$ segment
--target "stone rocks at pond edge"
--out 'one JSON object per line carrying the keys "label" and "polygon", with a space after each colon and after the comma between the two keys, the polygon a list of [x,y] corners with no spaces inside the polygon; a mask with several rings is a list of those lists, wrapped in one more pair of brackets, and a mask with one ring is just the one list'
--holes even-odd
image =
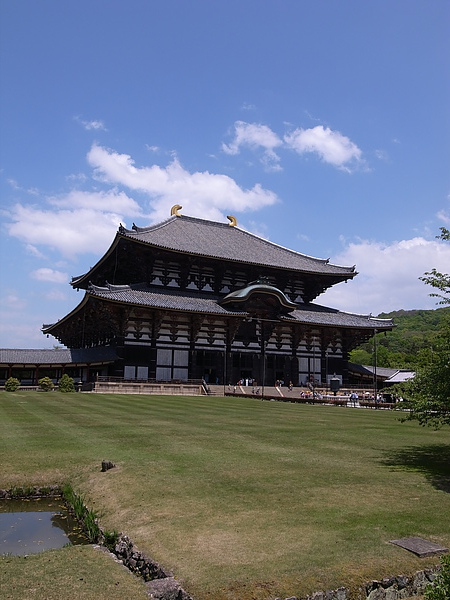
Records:
{"label": "stone rocks at pond edge", "polygon": [[146,556],[136,548],[131,540],[126,535],[122,535],[116,544],[113,552],[119,560],[132,571],[141,576],[145,581],[149,581],[156,579],[164,578],[173,575],[170,573],[166,573],[162,567],[156,562]]}
{"label": "stone rocks at pond edge", "polygon": [[[424,593],[426,586],[433,582],[440,568],[439,566],[434,569],[426,569],[417,572],[411,577],[403,575],[395,577],[388,577],[381,580],[373,580],[360,587],[356,595],[343,586],[335,590],[319,591],[304,597],[291,596],[283,600],[348,600],[352,599],[363,600],[400,600]],[[280,597],[274,600],[282,600]]]}
{"label": "stone rocks at pond edge", "polygon": [[147,592],[152,600],[192,600],[192,598],[184,591],[173,577],[165,577],[167,578],[154,580],[146,584]]}
{"label": "stone rocks at pond edge", "polygon": [[8,489],[0,489],[0,499],[3,500],[17,499],[34,498],[53,498],[61,496],[61,488],[56,485],[51,485],[49,486],[41,487],[37,486],[25,487],[16,487]]}
{"label": "stone rocks at pond edge", "polygon": [[147,582],[147,590],[150,598],[157,600],[192,600],[191,596],[183,590],[170,572],[166,572],[157,562],[148,557],[137,549],[127,535],[122,535],[117,542],[113,551],[114,555],[131,571],[140,576]]}

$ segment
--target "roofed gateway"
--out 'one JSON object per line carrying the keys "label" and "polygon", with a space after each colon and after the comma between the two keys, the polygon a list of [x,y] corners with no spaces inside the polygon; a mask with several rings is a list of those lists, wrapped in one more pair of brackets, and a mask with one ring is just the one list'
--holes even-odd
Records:
{"label": "roofed gateway", "polygon": [[75,309],[56,323],[43,326],[43,333],[52,335],[70,349],[112,349],[116,358],[96,370],[96,374],[136,379],[163,381],[203,379],[210,383],[233,384],[242,379],[249,379],[263,385],[282,380],[296,385],[313,380],[325,382],[336,373],[345,384],[348,380],[348,352],[357,345],[371,337],[375,331],[392,329],[392,321],[375,319],[369,315],[354,315],[314,304],[313,300],[332,285],[352,279],[356,274],[354,267],[343,267],[287,249],[239,228],[234,217],[229,217],[229,223],[221,223],[180,215],[180,206],[175,206],[169,219],[154,226],[125,228],[120,226],[109,250],[87,273],[73,278],[71,284],[74,288],[86,290],[83,299]]}

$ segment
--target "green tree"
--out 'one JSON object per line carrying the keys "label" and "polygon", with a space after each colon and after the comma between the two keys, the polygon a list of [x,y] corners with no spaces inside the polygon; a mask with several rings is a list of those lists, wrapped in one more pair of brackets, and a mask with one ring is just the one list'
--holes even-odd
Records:
{"label": "green tree", "polygon": [[58,383],[58,387],[59,391],[64,392],[75,392],[75,387],[73,378],[66,374],[65,374],[59,379]]}
{"label": "green tree", "polygon": [[53,390],[54,386],[53,381],[48,377],[44,377],[40,379],[39,378],[38,383],[40,388],[44,391],[49,391]]}
{"label": "green tree", "polygon": [[372,365],[372,354],[366,350],[362,348],[356,348],[350,352],[350,361],[357,364],[364,365]]}
{"label": "green tree", "polygon": [[17,378],[11,377],[6,380],[5,385],[5,391],[12,392],[16,391],[20,386],[20,382]]}
{"label": "green tree", "polygon": [[427,587],[424,596],[425,600],[448,600],[450,597],[450,555],[447,555],[440,558],[441,565],[441,569],[434,582]]}
{"label": "green tree", "polygon": [[[377,315],[381,318],[392,318],[396,326],[392,331],[376,334],[377,358],[377,365],[388,367],[414,370],[429,363],[431,359],[431,355],[437,343],[437,338],[441,336],[446,321],[450,316],[450,304],[433,310],[400,310]],[[372,339],[353,350],[350,355],[350,361],[358,364],[369,365],[374,365],[374,343]],[[388,354],[384,353],[387,348]]]}
{"label": "green tree", "polygon": [[[419,278],[427,284],[439,290],[439,292],[433,292],[429,295],[440,299],[437,304],[450,304],[450,274],[441,273],[434,268],[429,272],[424,273],[424,276]],[[442,226],[441,229],[441,234],[436,238],[446,241],[450,241],[450,231]]]}
{"label": "green tree", "polygon": [[422,425],[428,425],[437,428],[443,425],[450,425],[450,325],[448,325],[434,350],[430,363],[418,369],[414,378],[406,383],[396,391],[401,393],[406,399],[405,407],[410,410],[408,420],[416,420]]}
{"label": "green tree", "polygon": [[[436,340],[436,345],[433,349],[429,363],[417,369],[415,378],[406,383],[402,390],[407,400],[406,405],[410,410],[408,420],[416,420],[422,425],[429,425],[437,428],[443,425],[450,425],[450,321],[447,317],[443,330]],[[440,297],[439,304],[450,304],[450,275],[439,273],[434,269],[419,279],[440,290],[441,293],[432,293],[431,296]],[[443,240],[450,241],[450,233],[446,228],[441,228],[441,233],[439,237]]]}

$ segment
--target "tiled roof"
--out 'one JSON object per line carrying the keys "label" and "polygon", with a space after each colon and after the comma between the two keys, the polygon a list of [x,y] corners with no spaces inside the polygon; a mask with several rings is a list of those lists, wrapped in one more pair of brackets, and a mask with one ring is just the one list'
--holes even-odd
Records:
{"label": "tiled roof", "polygon": [[[210,314],[236,316],[244,316],[245,312],[230,311],[219,305],[214,297],[200,296],[196,293],[190,294],[184,291],[182,295],[165,290],[161,291],[146,287],[144,283],[139,285],[125,286],[108,285],[108,287],[100,287],[91,285],[87,293],[93,296],[102,298],[106,300],[152,308],[167,309]],[[286,319],[307,324],[372,329],[391,329],[393,325],[391,319],[377,319],[367,315],[358,315],[344,312],[314,304],[305,304],[290,313]]]}
{"label": "tiled roof", "polygon": [[60,365],[78,363],[92,363],[113,362],[117,357],[115,349],[110,347],[96,347],[98,348],[74,349],[0,349],[0,364],[12,364],[19,365],[23,364],[42,365]]}
{"label": "tiled roof", "polygon": [[[376,370],[378,375],[386,378],[386,383],[400,383],[412,378],[415,376],[415,372],[407,369],[400,369],[381,367],[377,366]],[[366,371],[373,374],[375,369],[374,366],[368,365],[364,367]]]}
{"label": "tiled roof", "polygon": [[392,376],[387,379],[385,383],[402,383],[411,379],[415,377],[415,372],[413,371],[404,370],[400,370]]}
{"label": "tiled roof", "polygon": [[338,310],[310,303],[302,306],[298,309],[289,314],[289,317],[306,324],[345,327],[353,328],[378,329],[388,330],[393,328],[393,321],[390,319],[381,319],[375,318],[370,315],[362,315],[338,311]]}
{"label": "tiled roof", "polygon": [[175,293],[165,290],[145,287],[145,284],[129,285],[120,286],[111,284],[106,287],[95,286],[91,284],[88,289],[88,294],[106,299],[112,301],[117,301],[123,303],[162,309],[188,311],[186,312],[206,313],[220,315],[232,315],[234,314],[242,316],[242,312],[234,312],[220,306],[214,297],[189,292]]}
{"label": "tiled roof", "polygon": [[144,228],[134,226],[132,230],[122,228],[118,231],[122,236],[142,242],[156,247],[194,255],[199,255],[249,264],[293,270],[302,272],[346,276],[350,278],[356,274],[354,267],[344,267],[330,264],[327,259],[314,258],[286,248],[271,242],[236,226],[185,216],[174,216],[164,222]]}

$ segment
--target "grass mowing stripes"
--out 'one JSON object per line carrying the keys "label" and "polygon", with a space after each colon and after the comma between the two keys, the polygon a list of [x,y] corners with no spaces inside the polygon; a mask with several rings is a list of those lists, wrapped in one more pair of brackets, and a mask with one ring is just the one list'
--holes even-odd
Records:
{"label": "grass mowing stripes", "polygon": [[[450,436],[448,430],[435,432],[411,423],[400,424],[394,412],[290,404],[241,398],[39,393],[0,393],[1,473],[0,486],[70,482],[101,515],[102,524],[108,529],[125,531],[141,548],[171,570],[198,600],[262,599],[305,593],[424,567],[425,562],[388,543],[392,539],[414,534],[450,546]],[[118,468],[100,474],[101,459],[112,460]]]}

